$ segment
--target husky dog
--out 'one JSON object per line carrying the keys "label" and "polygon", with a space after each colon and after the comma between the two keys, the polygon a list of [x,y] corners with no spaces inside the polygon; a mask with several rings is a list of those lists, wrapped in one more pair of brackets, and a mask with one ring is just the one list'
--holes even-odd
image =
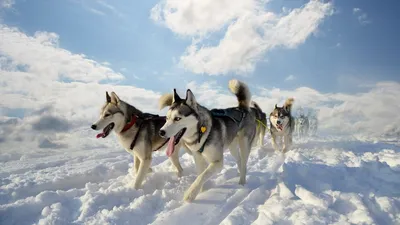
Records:
{"label": "husky dog", "polygon": [[[164,117],[143,112],[131,105],[123,101],[113,92],[111,92],[111,97],[106,91],[106,102],[101,109],[100,119],[90,127],[94,130],[102,130],[102,133],[98,134],[97,138],[104,138],[108,136],[113,129],[116,134],[120,143],[126,151],[132,155],[134,159],[134,171],[137,175],[133,188],[138,189],[142,187],[142,183],[147,173],[152,171],[151,167],[152,155],[153,151],[156,151],[165,148],[169,139],[162,138],[159,134],[160,128],[165,124],[166,118]],[[180,148],[180,142],[168,143],[167,155],[170,159],[177,170],[178,178],[182,175],[183,170],[179,161],[179,151],[173,151],[174,147]]]}
{"label": "husky dog", "polygon": [[[160,109],[170,105],[167,115],[167,119],[165,124],[160,130],[160,135],[166,138],[173,138],[178,134],[182,136],[181,141],[186,147],[192,151],[198,174],[196,179],[184,194],[184,201],[192,202],[203,189],[203,184],[214,174],[220,171],[223,167],[223,150],[229,148],[231,153],[236,160],[240,174],[239,184],[244,185],[246,182],[247,163],[252,144],[256,133],[256,120],[250,109],[251,94],[246,84],[237,80],[231,80],[229,83],[229,88],[232,93],[236,95],[238,102],[238,106],[230,108],[209,110],[197,102],[194,95],[190,89],[186,90],[186,99],[181,99],[174,88],[174,94],[162,96],[160,99]],[[239,155],[238,146],[240,147],[240,153]]]}
{"label": "husky dog", "polygon": [[257,103],[253,101],[251,103],[251,109],[255,116],[257,123],[256,136],[256,140],[258,137],[258,146],[261,147],[264,145],[264,138],[267,127],[267,118],[266,113],[264,113]]}
{"label": "husky dog", "polygon": [[287,152],[292,144],[292,136],[294,131],[295,125],[295,121],[291,114],[291,110],[294,100],[293,98],[288,98],[282,107],[277,107],[277,104],[275,104],[275,108],[270,114],[269,118],[270,122],[270,132],[272,140],[272,145],[275,150],[279,151],[276,141],[277,141],[277,137],[283,137],[284,144],[282,149],[283,153]]}
{"label": "husky dog", "polygon": [[312,134],[312,136],[316,135],[316,134],[318,127],[318,120],[316,116],[317,115],[311,115],[310,119],[309,120],[309,131],[311,136]]}
{"label": "husky dog", "polygon": [[296,119],[296,124],[295,124],[297,136],[300,138],[303,138],[307,136],[308,134],[310,125],[308,117],[303,114],[302,114],[297,118]]}

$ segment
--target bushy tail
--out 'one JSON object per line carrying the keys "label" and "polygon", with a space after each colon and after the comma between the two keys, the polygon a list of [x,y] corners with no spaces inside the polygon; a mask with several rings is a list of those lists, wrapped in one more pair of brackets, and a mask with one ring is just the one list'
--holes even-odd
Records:
{"label": "bushy tail", "polygon": [[294,99],[295,98],[289,98],[285,101],[284,106],[288,111],[291,111],[293,105]]}
{"label": "bushy tail", "polygon": [[247,85],[244,83],[236,79],[234,79],[229,81],[229,88],[232,93],[236,95],[239,105],[239,107],[245,108],[249,108],[250,107],[251,95],[250,91]]}
{"label": "bushy tail", "polygon": [[159,102],[159,109],[161,110],[167,106],[171,106],[173,102],[173,94],[169,93],[165,94],[160,97],[158,104]]}
{"label": "bushy tail", "polygon": [[252,107],[258,110],[258,111],[262,112],[262,110],[258,104],[254,101],[251,101],[251,107]]}

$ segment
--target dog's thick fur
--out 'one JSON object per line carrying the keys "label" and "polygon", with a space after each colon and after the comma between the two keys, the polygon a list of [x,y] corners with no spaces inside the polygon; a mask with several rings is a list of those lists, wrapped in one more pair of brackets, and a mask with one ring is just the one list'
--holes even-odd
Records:
{"label": "dog's thick fur", "polygon": [[[223,166],[223,150],[229,148],[231,153],[236,160],[240,174],[239,184],[244,185],[246,181],[247,163],[251,147],[255,137],[256,129],[256,120],[250,109],[251,94],[246,84],[237,80],[231,80],[229,83],[229,88],[232,93],[236,95],[238,102],[238,107],[224,109],[223,112],[238,113],[243,116],[239,123],[228,116],[217,116],[214,110],[209,110],[201,105],[197,102],[194,95],[189,88],[186,93],[186,99],[181,99],[174,88],[174,94],[161,96],[159,104],[160,108],[170,105],[167,115],[167,120],[160,132],[166,137],[170,137],[175,135],[179,132],[184,132],[181,142],[192,151],[198,173],[198,177],[185,193],[184,198],[185,201],[193,201],[196,197],[203,189],[204,183],[214,174],[221,170]],[[238,145],[240,148],[240,154],[238,150]]]}
{"label": "dog's thick fur", "polygon": [[276,151],[280,151],[276,142],[278,137],[283,137],[284,143],[282,148],[282,152],[285,153],[288,151],[292,144],[292,137],[294,132],[295,126],[295,121],[291,114],[291,111],[294,100],[293,98],[288,98],[282,107],[275,106],[274,110],[271,112],[269,118],[271,126],[270,127],[270,132],[272,140],[272,146]]}
{"label": "dog's thick fur", "polygon": [[256,102],[252,101],[251,104],[251,109],[254,114],[255,117],[257,122],[256,136],[256,140],[254,141],[255,143],[257,139],[258,141],[258,147],[262,147],[264,144],[264,139],[267,127],[267,118],[266,113],[264,113],[260,107]]}
{"label": "dog's thick fur", "polygon": [[[142,183],[147,173],[152,171],[151,167],[152,155],[153,151],[160,149],[165,149],[167,139],[160,137],[159,132],[160,128],[165,124],[166,118],[155,115],[144,113],[138,109],[122,100],[113,92],[111,92],[111,97],[106,91],[106,102],[101,109],[101,111],[99,120],[92,125],[92,129],[97,130],[106,129],[111,126],[111,128],[116,134],[120,143],[126,151],[132,155],[134,159],[134,171],[136,175],[136,179],[134,183],[134,188],[138,189],[142,187]],[[179,143],[175,146],[177,150],[170,157],[171,162],[176,167],[178,176],[181,176],[183,170],[179,161],[179,151],[181,144]],[[137,122],[128,129],[123,131],[124,127],[131,121],[133,117],[137,117]],[[130,148],[133,142],[135,143],[132,150]],[[112,131],[110,130],[103,138],[107,136]]]}

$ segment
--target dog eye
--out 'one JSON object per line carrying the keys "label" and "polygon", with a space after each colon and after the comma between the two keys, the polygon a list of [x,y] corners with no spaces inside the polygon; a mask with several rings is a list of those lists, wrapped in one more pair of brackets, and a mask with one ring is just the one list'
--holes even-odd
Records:
{"label": "dog eye", "polygon": [[107,117],[111,115],[112,114],[105,114],[104,117]]}
{"label": "dog eye", "polygon": [[180,121],[182,119],[180,117],[176,117],[175,116],[174,121]]}

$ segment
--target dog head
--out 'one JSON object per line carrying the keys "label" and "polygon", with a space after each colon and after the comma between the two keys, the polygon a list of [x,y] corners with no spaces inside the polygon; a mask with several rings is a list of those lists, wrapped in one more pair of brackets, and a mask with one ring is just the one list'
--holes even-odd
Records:
{"label": "dog head", "polygon": [[288,98],[285,103],[282,107],[278,107],[276,103],[274,109],[271,113],[270,116],[270,121],[273,126],[280,131],[283,131],[290,121],[291,115],[291,109],[294,99],[292,98]]}
{"label": "dog head", "polygon": [[123,103],[115,93],[111,91],[111,97],[106,91],[106,102],[101,109],[100,113],[100,117],[94,124],[90,125],[93,130],[102,130],[104,131],[97,136],[104,138],[108,136],[113,129],[120,130],[125,126],[125,118],[126,110],[123,109],[124,107]]}
{"label": "dog head", "polygon": [[298,124],[300,125],[304,125],[306,122],[306,117],[305,116],[302,116],[298,117],[297,121],[298,119]]}
{"label": "dog head", "polygon": [[176,143],[181,138],[185,136],[187,130],[197,129],[198,119],[198,109],[196,100],[193,94],[190,89],[187,90],[185,99],[181,99],[174,88],[174,92],[171,96],[172,101],[169,109],[166,115],[166,122],[160,130],[160,136],[164,138],[169,138],[173,137]]}

